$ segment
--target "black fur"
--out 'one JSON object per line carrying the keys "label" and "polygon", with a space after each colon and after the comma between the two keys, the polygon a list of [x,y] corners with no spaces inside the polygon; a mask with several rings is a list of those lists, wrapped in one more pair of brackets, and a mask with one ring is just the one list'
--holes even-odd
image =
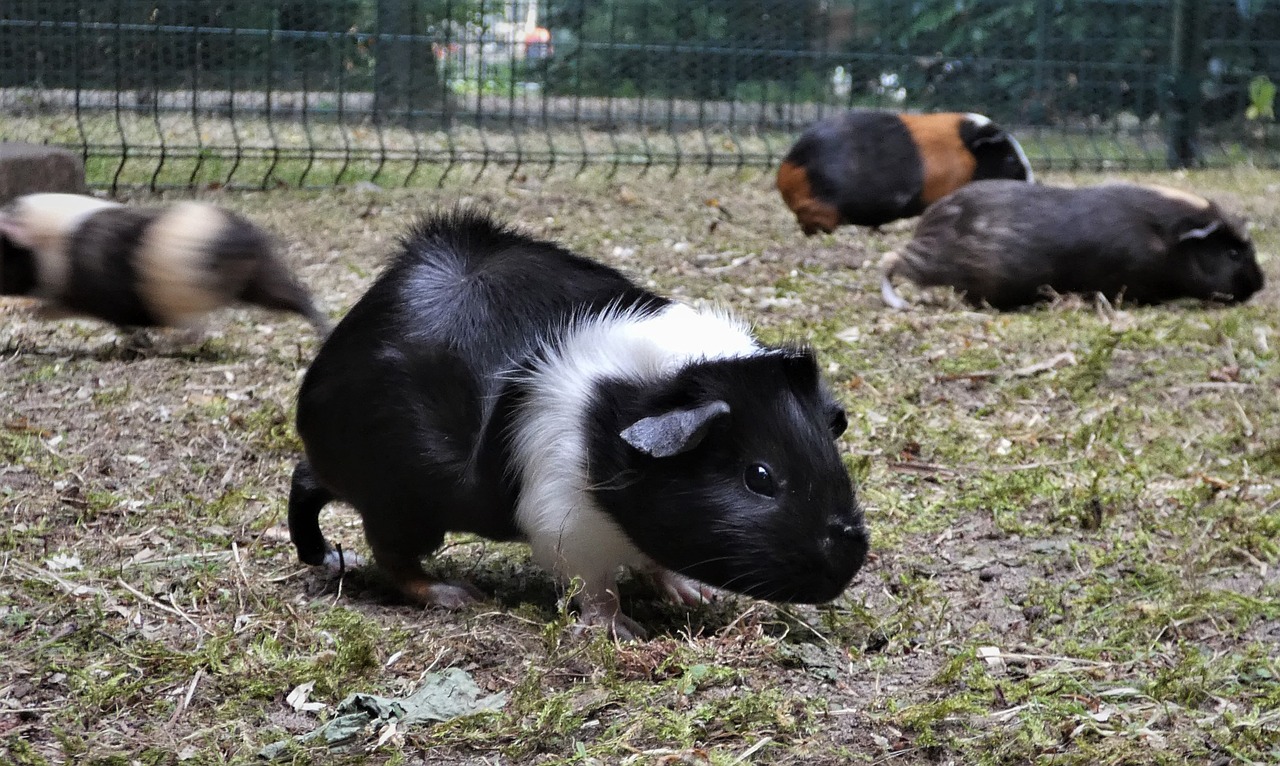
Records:
{"label": "black fur", "polygon": [[1028,172],[1020,157],[1012,148],[1010,135],[1003,129],[994,123],[978,124],[967,120],[961,123],[960,130],[961,140],[973,155],[977,163],[972,180],[1001,179],[1023,181],[1028,180]]}
{"label": "black fur", "polygon": [[238,214],[224,210],[228,224],[223,227],[216,240],[208,245],[211,266],[210,285],[217,285],[234,299],[263,308],[293,312],[306,318],[322,333],[328,333],[330,325],[328,318],[314,306],[309,293],[274,252],[274,243],[266,232]]}
{"label": "black fur", "polygon": [[[591,475],[597,498],[639,548],[666,567],[700,580],[764,599],[816,603],[830,600],[841,593],[866,553],[867,539],[860,515],[852,514],[837,522],[816,509],[857,508],[850,482],[820,479],[845,473],[832,439],[844,429],[843,411],[820,384],[816,361],[811,352],[774,352],[745,358],[693,364],[664,386],[654,387],[619,381],[604,385],[587,418]],[[667,458],[637,457],[616,434],[648,413],[718,401],[728,403],[728,414],[716,420],[699,448]],[[750,491],[743,482],[744,468],[758,463],[769,467],[779,493],[770,499]]]}
{"label": "black fur", "polygon": [[[303,562],[318,563],[330,550],[318,527],[317,514],[329,499],[343,499],[359,510],[374,558],[409,593],[426,578],[417,559],[437,549],[447,531],[467,531],[503,541],[521,536],[513,515],[522,488],[510,441],[515,421],[534,402],[520,372],[537,377],[544,362],[543,343],[555,344],[567,321],[617,307],[648,314],[667,308],[669,301],[636,286],[618,272],[549,243],[517,233],[476,212],[461,211],[425,219],[411,229],[401,252],[327,339],[301,384],[297,423],[307,454],[295,471],[289,511],[290,532]],[[774,352],[753,358],[697,364],[658,386],[623,379],[601,383],[582,417],[594,495],[636,546],[661,563],[725,587],[777,599],[824,600],[834,597],[862,564],[867,539],[847,475],[832,442],[831,428],[843,425],[843,413],[822,387],[810,354]],[[710,397],[721,397],[734,409],[713,435],[680,459],[646,457],[618,436],[636,418]],[[743,502],[741,459],[775,462],[789,491],[785,505]],[[832,509],[840,511],[835,539],[827,526]],[[732,503],[741,516],[709,506]]]}
{"label": "black fur", "polygon": [[62,307],[74,312],[97,317],[122,326],[155,326],[163,323],[144,303],[135,288],[138,282],[134,259],[147,227],[158,217],[160,211],[121,207],[99,210],[87,217],[68,238],[67,251],[71,253],[68,280],[63,290],[57,297]]}
{"label": "black fur", "polygon": [[[1212,204],[1202,208],[1137,185],[1119,183],[1076,189],[1029,185],[1003,181],[985,181],[969,185],[932,206],[922,218],[895,271],[922,285],[949,285],[964,293],[970,302],[1009,309],[1047,299],[1052,293],[1101,293],[1112,300],[1146,304],[1186,297],[1241,302],[1263,287],[1263,277],[1245,227]],[[1203,236],[1186,236],[1210,228]]]}
{"label": "black fur", "polygon": [[0,233],[0,295],[26,295],[31,293],[38,287],[38,278],[34,253],[30,250],[14,243]]}
{"label": "black fur", "polygon": [[[446,531],[467,531],[497,539],[514,539],[513,507],[519,490],[518,477],[510,471],[504,433],[524,394],[507,383],[509,375],[570,316],[614,305],[658,309],[668,302],[634,286],[619,273],[546,242],[534,240],[499,225],[477,212],[462,211],[420,221],[403,241],[402,252],[332,332],[305,376],[298,400],[298,430],[306,445],[308,467],[298,466],[304,479],[314,473],[321,485],[362,512],[367,540],[380,564],[400,571],[439,546]],[[317,540],[320,505],[302,510],[291,506],[290,525],[294,539]],[[299,555],[315,557],[313,545]]]}

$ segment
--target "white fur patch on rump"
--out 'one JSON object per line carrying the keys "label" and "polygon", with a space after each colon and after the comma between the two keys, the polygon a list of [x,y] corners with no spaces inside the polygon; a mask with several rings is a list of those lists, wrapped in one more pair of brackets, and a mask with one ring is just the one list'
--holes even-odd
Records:
{"label": "white fur patch on rump", "polygon": [[229,297],[223,293],[210,271],[211,259],[210,246],[230,223],[226,215],[216,207],[198,202],[182,202],[170,208],[148,226],[141,239],[136,257],[139,296],[152,312],[164,323],[171,326],[183,326],[228,303]]}
{"label": "white fur patch on rump", "polygon": [[1201,210],[1207,209],[1211,204],[1208,200],[1195,194],[1177,188],[1153,184],[1144,186],[1168,199],[1184,203],[1196,209]]}
{"label": "white fur patch on rump", "polygon": [[8,212],[4,213],[3,232],[16,244],[32,251],[36,261],[37,283],[36,296],[56,299],[66,287],[70,272],[69,238],[88,217],[104,209],[122,207],[119,203],[84,195],[57,193],[38,193],[17,198]]}
{"label": "white fur patch on rump", "polygon": [[565,330],[563,343],[547,350],[545,361],[527,376],[531,391],[527,409],[513,423],[514,462],[522,478],[522,491],[516,507],[516,522],[531,544],[534,560],[564,581],[580,576],[588,601],[603,601],[614,591],[618,566],[643,567],[650,563],[596,503],[588,490],[589,475],[583,419],[600,380],[658,381],[671,376],[690,363],[704,359],[742,358],[762,351],[745,325],[722,312],[672,304],[651,315],[630,311],[613,311],[572,321]]}

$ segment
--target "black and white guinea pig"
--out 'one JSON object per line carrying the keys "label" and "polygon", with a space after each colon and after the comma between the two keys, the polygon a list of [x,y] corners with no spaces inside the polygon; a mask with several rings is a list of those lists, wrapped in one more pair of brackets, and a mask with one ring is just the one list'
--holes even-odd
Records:
{"label": "black and white guinea pig", "polygon": [[823,119],[809,126],[784,158],[777,176],[777,187],[788,207],[793,211],[805,235],[832,231],[842,225],[879,226],[892,221],[919,215],[927,206],[973,180],[995,178],[1034,181],[1031,167],[1018,141],[984,115],[966,113],[898,114],[878,111],[856,110]]}
{"label": "black and white guinea pig", "polygon": [[323,334],[330,324],[275,252],[269,235],[243,217],[206,202],[184,202],[162,208],[135,208],[85,195],[42,193],[18,197],[0,212],[0,294],[42,298],[47,316],[85,315],[123,326],[188,326],[212,310],[238,302],[302,314]]}
{"label": "black and white guinea pig", "polygon": [[824,385],[811,350],[765,347],[739,322],[720,312],[690,308],[641,289],[615,270],[505,227],[478,212],[461,210],[420,220],[403,241],[401,252],[327,338],[301,383],[296,424],[307,453],[294,472],[289,502],[289,532],[303,563],[337,566],[341,557],[323,538],[317,515],[330,500],[345,500],[359,512],[375,561],[409,599],[452,607],[471,601],[475,589],[432,581],[419,560],[439,547],[446,532],[465,531],[496,540],[526,540],[536,561],[565,583],[580,577],[580,622],[607,626],[619,637],[640,635],[642,629],[620,612],[615,578],[620,565],[649,571],[672,597],[690,604],[714,592],[707,585],[780,602],[824,602],[839,596],[863,563],[869,544],[862,513],[834,440],[846,427],[845,413]]}
{"label": "black and white guinea pig", "polygon": [[1245,225],[1203,197],[1173,188],[1120,183],[1081,188],[1034,186],[1005,181],[983,181],[967,186],[932,206],[922,217],[912,239],[902,251],[887,254],[883,260],[882,297],[891,308],[906,308],[891,281],[898,274],[922,286],[948,285],[963,293],[968,302],[1007,310],[1067,293],[1100,294],[1111,299],[1146,305],[1181,298],[1242,302],[1262,288],[1264,279]]}

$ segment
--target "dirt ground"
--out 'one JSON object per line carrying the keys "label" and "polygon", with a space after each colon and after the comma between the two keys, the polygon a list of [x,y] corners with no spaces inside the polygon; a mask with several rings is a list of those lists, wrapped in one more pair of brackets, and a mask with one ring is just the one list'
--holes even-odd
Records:
{"label": "dirt ground", "polygon": [[[94,321],[39,321],[22,299],[0,301],[0,760],[21,764],[205,764],[255,761],[260,748],[318,727],[351,692],[406,696],[433,670],[458,667],[507,701],[500,711],[428,726],[369,728],[339,750],[296,743],[280,757],[291,763],[1090,763],[1280,762],[1280,580],[1280,177],[1240,170],[1143,177],[1209,195],[1250,219],[1269,286],[1245,306],[1107,307],[1076,299],[1013,314],[971,310],[948,293],[905,290],[915,310],[889,313],[879,302],[877,259],[910,237],[912,222],[804,239],[765,176],[485,177],[438,188],[199,194],[249,215],[279,235],[289,262],[335,319],[356,301],[417,212],[465,201],[620,268],[664,294],[725,305],[751,321],[767,341],[801,340],[816,348],[851,420],[841,445],[865,506],[875,554],[841,599],[821,607],[774,605],[736,596],[691,610],[664,603],[642,579],[623,581],[625,608],[652,636],[619,644],[602,635],[576,636],[557,588],[520,545],[452,537],[431,568],[473,582],[492,599],[454,613],[409,606],[363,569],[333,577],[298,564],[284,523],[288,478],[300,447],[291,422],[296,388],[318,341],[303,320],[244,308],[215,313],[198,339],[160,331],[139,338]],[[321,516],[325,531],[348,550],[365,551],[358,516],[334,505]],[[1103,177],[1079,174],[1049,180],[1085,185]]]}

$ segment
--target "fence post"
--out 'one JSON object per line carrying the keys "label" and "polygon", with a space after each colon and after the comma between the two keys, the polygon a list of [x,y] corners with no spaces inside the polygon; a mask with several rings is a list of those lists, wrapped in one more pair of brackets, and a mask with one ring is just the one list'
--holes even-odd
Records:
{"label": "fence post", "polygon": [[385,120],[394,109],[406,107],[409,69],[408,45],[402,36],[407,34],[410,26],[409,3],[404,0],[376,0],[376,30],[378,35],[374,48],[375,63],[374,84],[374,114],[376,119]]}
{"label": "fence post", "polygon": [[409,122],[416,113],[435,116],[448,100],[438,77],[438,69],[429,38],[420,33],[425,22],[419,0],[376,0],[377,39],[374,48],[375,64],[373,117],[380,122]]}
{"label": "fence post", "polygon": [[1051,0],[1036,0],[1035,56],[1033,74],[1032,97],[1027,104],[1025,115],[1032,124],[1048,124],[1049,104],[1046,73],[1048,53],[1049,21]]}
{"label": "fence post", "polygon": [[1045,78],[1049,22],[1049,0],[1038,0],[1036,4],[1036,30],[1035,61],[1033,73],[1033,90],[1037,98],[1043,98],[1045,91]]}
{"label": "fence post", "polygon": [[1186,168],[1198,162],[1197,134],[1200,108],[1200,95],[1199,91],[1203,35],[1200,22],[1200,3],[1196,0],[1175,0],[1173,9],[1170,71],[1165,94],[1165,120],[1168,132],[1167,162],[1171,169]]}

